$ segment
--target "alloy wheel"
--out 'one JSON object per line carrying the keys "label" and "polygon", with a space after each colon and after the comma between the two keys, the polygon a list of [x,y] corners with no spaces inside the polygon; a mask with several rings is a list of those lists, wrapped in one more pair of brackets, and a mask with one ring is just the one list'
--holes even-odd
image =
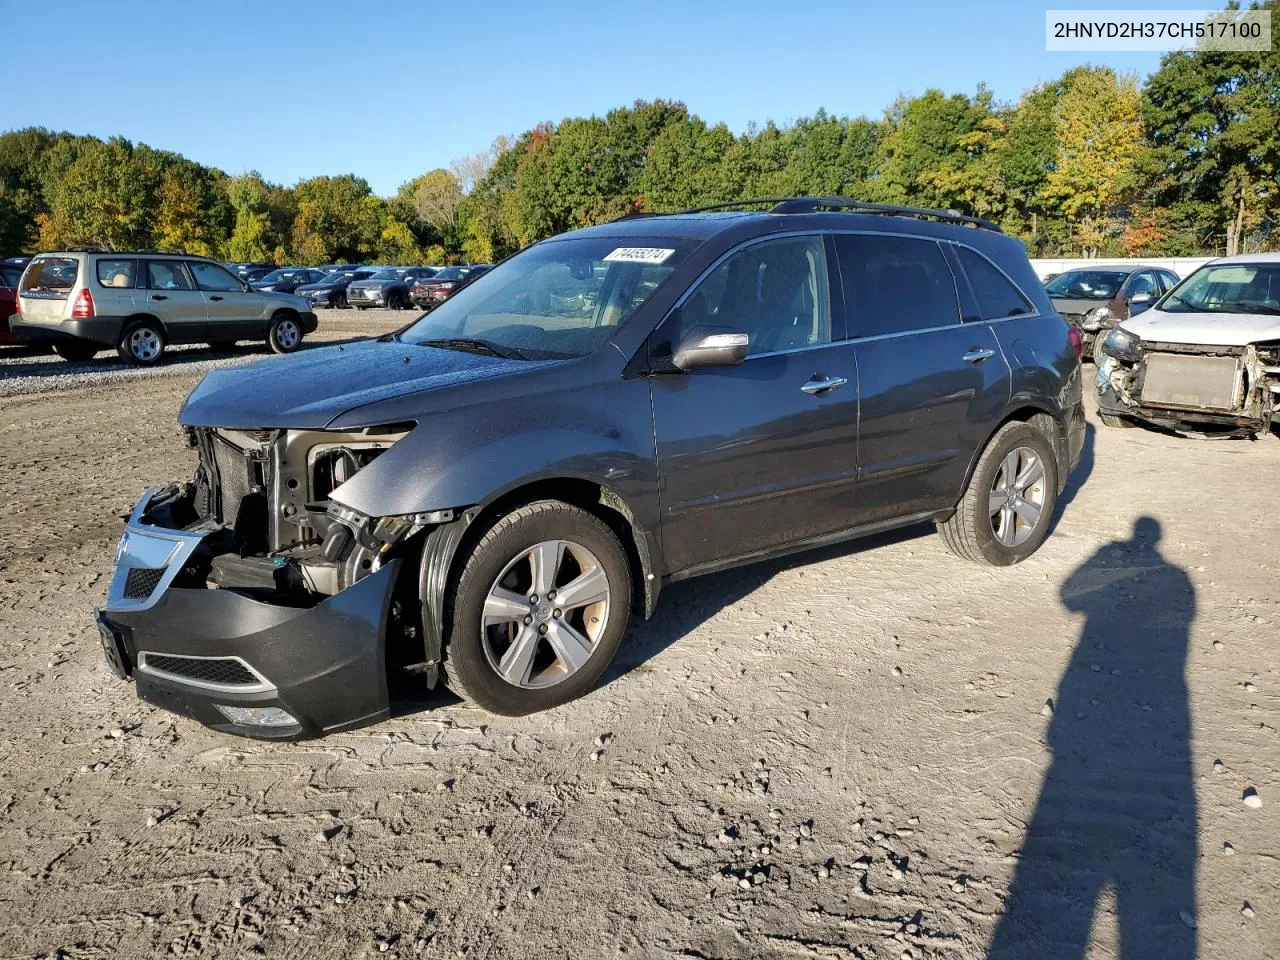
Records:
{"label": "alloy wheel", "polygon": [[161,345],[159,335],[153,329],[144,326],[136,329],[131,332],[128,339],[129,350],[133,357],[144,362],[152,361],[158,357],[161,351]]}
{"label": "alloy wheel", "polygon": [[1046,471],[1038,454],[1028,447],[1021,446],[1012,450],[1004,457],[993,481],[989,502],[989,511],[993,532],[1000,543],[1009,547],[1019,546],[1030,538],[1041,523],[1046,496]]}
{"label": "alloy wheel", "polygon": [[535,544],[515,557],[496,578],[485,599],[480,626],[483,649],[491,667],[510,685],[527,688],[553,687],[581,670],[593,655],[608,623],[611,593],[605,570],[595,555],[581,544],[565,540],[550,540]]}
{"label": "alloy wheel", "polygon": [[276,339],[281,348],[287,351],[297,346],[301,338],[301,333],[297,323],[289,319],[284,319],[279,322],[276,329]]}

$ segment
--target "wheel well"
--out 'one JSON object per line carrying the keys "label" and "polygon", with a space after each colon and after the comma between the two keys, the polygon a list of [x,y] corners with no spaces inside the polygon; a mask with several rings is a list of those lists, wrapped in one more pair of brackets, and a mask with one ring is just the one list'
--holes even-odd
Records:
{"label": "wheel well", "polygon": [[156,325],[167,343],[169,339],[168,330],[161,319],[154,315],[143,313],[136,313],[126,317],[122,322],[120,329],[120,336],[122,339],[124,334],[134,323],[141,321],[147,321]]}
{"label": "wheel well", "polygon": [[648,618],[656,601],[656,580],[650,580],[651,560],[644,537],[626,503],[611,491],[593,482],[577,478],[553,478],[530,483],[509,491],[484,507],[472,520],[467,534],[455,554],[450,576],[456,572],[456,566],[469,552],[470,548],[499,518],[520,507],[539,500],[558,500],[575,505],[590,512],[610,527],[621,543],[627,556],[633,582],[633,609],[641,610]]}
{"label": "wheel well", "polygon": [[298,311],[290,307],[282,307],[275,310],[271,315],[270,322],[273,322],[282,316],[286,316],[299,317]]}
{"label": "wheel well", "polygon": [[[1053,447],[1057,464],[1059,494],[1066,483],[1069,458],[1068,443],[1065,426],[1059,418],[1043,409],[1027,406],[1013,411],[997,424],[991,432],[991,437],[1009,422],[1024,422],[1041,432]],[[978,449],[970,468],[970,476],[982,451]]]}

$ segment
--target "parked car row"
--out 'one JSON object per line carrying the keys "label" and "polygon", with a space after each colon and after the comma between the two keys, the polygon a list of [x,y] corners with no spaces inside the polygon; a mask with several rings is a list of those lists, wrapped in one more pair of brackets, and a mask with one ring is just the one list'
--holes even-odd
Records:
{"label": "parked car row", "polygon": [[352,306],[360,310],[372,308],[407,309],[414,305],[424,309],[430,309],[447,299],[466,281],[490,268],[490,264],[470,264],[446,267],[414,266],[366,266],[362,264],[332,264],[316,267],[274,267],[270,264],[250,263],[226,263],[228,269],[260,291],[295,293],[304,297],[315,307],[343,308]]}

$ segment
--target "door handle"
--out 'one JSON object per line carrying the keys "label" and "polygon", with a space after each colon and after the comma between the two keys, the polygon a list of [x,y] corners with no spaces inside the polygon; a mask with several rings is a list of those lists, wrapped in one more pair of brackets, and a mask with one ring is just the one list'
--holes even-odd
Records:
{"label": "door handle", "polygon": [[224,299],[223,297],[214,295],[208,298],[212,301],[220,301]]}
{"label": "door handle", "polygon": [[967,362],[977,364],[989,359],[995,355],[995,351],[991,349],[975,349],[963,355],[963,360]]}
{"label": "door handle", "polygon": [[802,385],[801,390],[807,394],[812,395],[816,395],[846,385],[848,381],[847,378],[838,378],[832,378],[812,379]]}
{"label": "door handle", "polygon": [[154,301],[162,301],[167,299],[167,296],[163,295],[158,295],[154,294],[149,298]]}

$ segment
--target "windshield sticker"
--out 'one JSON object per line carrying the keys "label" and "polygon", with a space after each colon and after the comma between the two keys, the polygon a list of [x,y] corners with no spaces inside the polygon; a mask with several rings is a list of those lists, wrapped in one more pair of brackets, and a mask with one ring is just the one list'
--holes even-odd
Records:
{"label": "windshield sticker", "polygon": [[607,262],[632,262],[656,264],[662,263],[676,251],[672,249],[641,247],[625,247],[615,249],[602,259]]}

